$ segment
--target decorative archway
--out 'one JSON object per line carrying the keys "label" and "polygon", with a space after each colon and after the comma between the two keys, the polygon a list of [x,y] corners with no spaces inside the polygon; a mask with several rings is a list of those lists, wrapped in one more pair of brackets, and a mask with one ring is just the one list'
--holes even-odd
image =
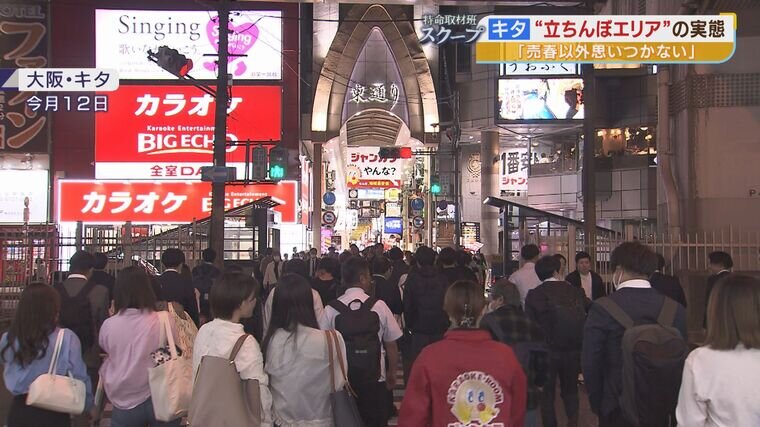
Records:
{"label": "decorative archway", "polygon": [[[346,94],[351,86],[351,75],[360,52],[372,30],[377,27],[383,34],[389,45],[398,66],[405,90],[408,109],[410,134],[414,138],[425,141],[424,133],[435,133],[433,124],[438,122],[438,109],[434,83],[427,60],[421,46],[412,21],[401,6],[357,5],[350,10],[346,19],[339,27],[326,57],[319,76],[313,102],[312,117],[312,139],[326,141],[338,135],[343,124],[343,112]],[[394,17],[388,10],[392,10]]]}

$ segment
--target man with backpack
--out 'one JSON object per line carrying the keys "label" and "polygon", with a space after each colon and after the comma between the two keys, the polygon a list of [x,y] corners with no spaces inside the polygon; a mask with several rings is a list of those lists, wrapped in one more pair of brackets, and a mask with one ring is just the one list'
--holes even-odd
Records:
{"label": "man with backpack", "polygon": [[582,290],[562,280],[560,273],[561,265],[559,259],[553,256],[544,256],[535,263],[536,273],[542,284],[528,292],[526,300],[526,311],[529,317],[539,324],[545,335],[549,350],[549,356],[547,377],[542,404],[542,419],[544,427],[556,427],[557,423],[554,403],[555,399],[557,378],[559,378],[560,388],[569,427],[576,427],[578,423],[579,402],[578,389],[578,377],[580,373],[580,357],[586,313],[585,308],[585,296]]}
{"label": "man with backpack", "polygon": [[357,394],[357,407],[367,427],[385,427],[390,417],[388,399],[391,395],[387,392],[394,389],[399,356],[396,341],[401,337],[402,333],[390,310],[384,302],[367,295],[371,288],[371,279],[369,266],[366,260],[358,257],[353,257],[343,263],[341,275],[344,284],[347,289],[344,294],[327,306],[320,321],[321,328],[325,330],[336,329],[341,333],[345,341],[348,365],[348,380]]}
{"label": "man with backpack", "polygon": [[197,289],[200,295],[200,310],[201,324],[211,320],[209,297],[211,289],[215,279],[221,275],[220,271],[214,264],[217,254],[212,248],[208,248],[202,251],[202,263],[192,269],[193,287]]}
{"label": "man with backpack", "polygon": [[657,268],[658,261],[655,253],[645,245],[637,241],[622,243],[611,254],[612,281],[617,291],[609,296],[598,299],[592,304],[585,327],[582,366],[591,408],[599,417],[600,427],[665,427],[675,425],[674,414],[678,398],[684,362],[688,352],[685,308],[652,288],[648,280]]}

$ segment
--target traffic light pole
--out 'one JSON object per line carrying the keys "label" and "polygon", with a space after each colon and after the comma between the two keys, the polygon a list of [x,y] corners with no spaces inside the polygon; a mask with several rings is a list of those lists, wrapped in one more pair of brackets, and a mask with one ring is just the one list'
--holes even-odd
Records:
{"label": "traffic light pole", "polygon": [[[228,0],[219,0],[218,13],[219,37],[218,62],[217,67],[218,71],[216,93],[214,141],[214,165],[220,167],[226,166],[226,130],[228,95],[228,53],[229,13]],[[224,262],[224,222],[225,182],[212,182],[212,191],[211,221],[209,235],[209,245],[217,254],[216,263],[221,267]]]}

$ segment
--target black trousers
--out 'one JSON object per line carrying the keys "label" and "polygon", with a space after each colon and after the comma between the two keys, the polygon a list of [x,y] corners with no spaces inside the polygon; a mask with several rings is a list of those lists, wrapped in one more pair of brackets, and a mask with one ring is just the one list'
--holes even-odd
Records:
{"label": "black trousers", "polygon": [[351,384],[357,395],[357,405],[361,416],[366,426],[367,427],[386,427],[390,418],[388,398],[390,396],[387,390],[385,382],[374,382],[369,384],[355,383]]}
{"label": "black trousers", "polygon": [[405,380],[408,381],[411,369],[416,359],[425,347],[443,339],[443,333],[437,334],[429,334],[416,332],[412,332],[409,337],[408,354],[403,354],[403,358],[405,373]]}
{"label": "black trousers", "polygon": [[[549,356],[547,379],[544,389],[544,393],[541,406],[542,422],[544,427],[557,427],[557,422],[555,408],[555,400],[557,379],[559,380],[561,395],[568,420],[573,420],[577,420],[579,410],[578,377],[581,371],[580,364],[580,352],[552,352]],[[574,424],[570,421],[570,425],[576,425]]]}
{"label": "black trousers", "polygon": [[599,427],[634,427],[624,417],[621,409],[617,407],[614,411],[607,415],[599,415]]}
{"label": "black trousers", "polygon": [[60,413],[25,405],[26,395],[20,395],[14,397],[13,401],[10,408],[7,421],[7,427],[71,427],[71,418],[69,414]]}

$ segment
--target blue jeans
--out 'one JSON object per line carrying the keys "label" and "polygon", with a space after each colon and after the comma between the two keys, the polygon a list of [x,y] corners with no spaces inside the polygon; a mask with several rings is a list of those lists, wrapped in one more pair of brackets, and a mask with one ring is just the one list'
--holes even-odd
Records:
{"label": "blue jeans", "polygon": [[539,410],[540,409],[536,408],[535,409],[529,410],[526,412],[524,422],[524,427],[537,427],[538,425],[538,416]]}
{"label": "blue jeans", "polygon": [[111,427],[117,427],[180,427],[181,419],[168,422],[160,422],[155,419],[154,411],[151,398],[136,407],[128,410],[122,410],[114,407],[111,418]]}

